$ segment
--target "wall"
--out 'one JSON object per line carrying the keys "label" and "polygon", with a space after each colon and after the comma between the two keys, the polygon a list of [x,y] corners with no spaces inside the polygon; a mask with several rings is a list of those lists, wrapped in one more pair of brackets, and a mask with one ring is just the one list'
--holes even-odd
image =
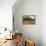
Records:
{"label": "wall", "polygon": [[[27,38],[35,41],[36,44],[36,46],[41,46],[41,35],[40,32],[41,32],[41,24],[40,24],[40,18],[42,17],[40,15],[41,15],[41,0],[23,0],[22,3],[21,3],[17,6],[17,8],[15,8],[16,7],[16,5],[14,5],[13,13],[14,12],[14,19],[15,19],[14,25],[15,24],[15,27],[19,32],[23,32],[25,38]],[[35,25],[24,25],[24,24],[22,24],[23,21],[22,20],[23,19],[23,15],[36,15],[36,24]],[[15,10],[15,11],[14,10]]]}
{"label": "wall", "polygon": [[6,27],[10,29],[12,29],[12,8],[13,4],[17,1],[15,0],[0,0],[0,27]]}
{"label": "wall", "polygon": [[41,38],[42,42],[42,46],[46,46],[46,0],[43,1],[43,0],[41,2],[42,6],[41,4],[41,37],[42,39]]}

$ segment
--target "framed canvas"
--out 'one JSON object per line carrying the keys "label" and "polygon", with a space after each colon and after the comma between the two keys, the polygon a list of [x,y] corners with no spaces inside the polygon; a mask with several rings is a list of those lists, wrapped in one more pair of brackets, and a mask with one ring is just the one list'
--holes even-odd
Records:
{"label": "framed canvas", "polygon": [[24,15],[23,18],[23,24],[35,24],[36,18],[36,16],[34,15]]}

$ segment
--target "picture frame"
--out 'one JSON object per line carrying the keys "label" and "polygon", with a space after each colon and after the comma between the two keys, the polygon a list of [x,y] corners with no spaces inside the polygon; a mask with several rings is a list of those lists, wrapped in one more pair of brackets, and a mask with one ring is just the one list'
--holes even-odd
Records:
{"label": "picture frame", "polygon": [[36,16],[34,15],[24,15],[23,18],[23,24],[35,24],[36,22]]}

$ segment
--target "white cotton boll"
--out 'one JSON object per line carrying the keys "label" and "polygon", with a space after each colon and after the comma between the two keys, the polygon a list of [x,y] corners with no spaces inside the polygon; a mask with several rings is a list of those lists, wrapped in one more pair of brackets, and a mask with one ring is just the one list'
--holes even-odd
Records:
{"label": "white cotton boll", "polygon": [[1,33],[2,35],[1,34],[2,38],[5,38],[6,34],[5,35],[5,31],[4,31]]}
{"label": "white cotton boll", "polygon": [[10,33],[8,29],[6,31],[6,36],[9,35],[10,35]]}

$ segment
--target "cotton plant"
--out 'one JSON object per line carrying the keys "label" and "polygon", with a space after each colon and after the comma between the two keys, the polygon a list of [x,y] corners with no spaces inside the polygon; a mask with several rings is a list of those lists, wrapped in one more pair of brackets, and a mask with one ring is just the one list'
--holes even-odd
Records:
{"label": "cotton plant", "polygon": [[6,35],[4,29],[5,31],[5,27],[0,27],[0,44],[1,44],[6,41],[5,37]]}
{"label": "cotton plant", "polygon": [[0,38],[5,38],[7,34],[8,35],[9,34],[9,30],[7,28],[3,27],[1,27],[0,30]]}
{"label": "cotton plant", "polygon": [[7,29],[6,32],[6,36],[12,35],[12,30]]}
{"label": "cotton plant", "polygon": [[0,38],[5,38],[5,30],[4,32],[5,28],[3,27],[1,27],[0,30]]}
{"label": "cotton plant", "polygon": [[12,35],[13,29],[11,29],[4,27],[0,27],[0,37],[4,38],[8,36]]}

